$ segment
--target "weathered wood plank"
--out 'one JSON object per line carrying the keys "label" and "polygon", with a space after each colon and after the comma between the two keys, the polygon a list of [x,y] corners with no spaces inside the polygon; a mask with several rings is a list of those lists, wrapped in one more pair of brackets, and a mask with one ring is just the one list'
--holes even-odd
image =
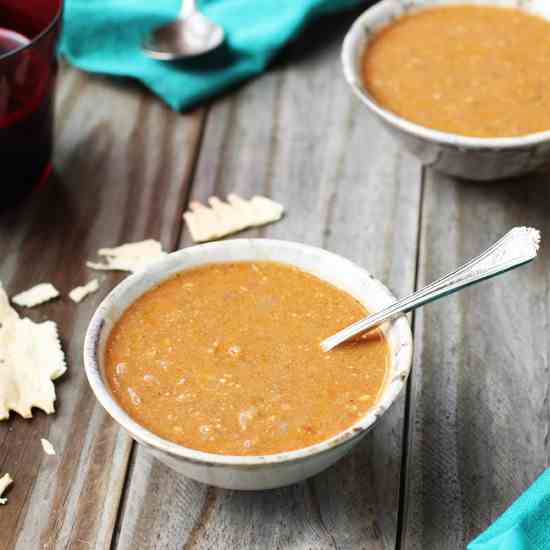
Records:
{"label": "weathered wood plank", "polygon": [[[289,239],[314,244],[339,252],[372,270],[400,295],[410,291],[414,285],[420,170],[415,160],[397,151],[395,146],[364,113],[343,82],[339,61],[339,41],[328,42],[314,54],[303,57],[297,54],[313,36],[296,43],[288,65],[280,66],[232,96],[216,103],[210,111],[192,192],[193,199],[204,200],[213,193],[222,196],[234,190],[246,197],[256,193],[267,194],[288,207],[286,219],[265,229],[248,231],[241,236],[262,236]],[[240,493],[209,488],[176,475],[137,446],[122,519],[117,549],[246,548],[395,548],[404,403],[402,398],[356,451],[337,466],[307,482],[284,489],[254,493]],[[341,36],[349,21],[336,25],[336,35]],[[188,233],[184,232],[181,246],[189,244]],[[326,36],[326,27],[318,32]]]}
{"label": "weathered wood plank", "polygon": [[428,172],[423,211],[419,284],[424,284],[459,265],[462,261],[478,253],[514,225],[532,225],[540,228],[545,236],[540,257],[534,263],[418,311],[415,324],[416,354],[413,375],[406,493],[402,549],[440,550],[464,548],[469,540],[482,531],[530,484],[550,461],[549,430],[550,425],[549,388],[549,278],[550,190],[547,177],[533,178],[489,185],[474,185]]}
{"label": "weathered wood plank", "polygon": [[[167,248],[175,247],[181,228],[181,210],[200,137],[203,118],[202,111],[179,117],[138,87],[126,88],[65,68],[60,81],[56,157],[57,174],[44,190],[20,207],[0,217],[0,278],[10,295],[42,281],[52,281],[65,295],[61,299],[22,313],[35,320],[52,319],[58,323],[69,366],[68,372],[57,384],[57,413],[49,417],[37,411],[34,419],[25,421],[12,415],[12,420],[0,423],[0,471],[11,473],[16,481],[9,493],[9,502],[0,512],[1,548],[6,549],[109,548],[125,477],[131,444],[96,402],[85,378],[81,356],[84,333],[91,314],[101,299],[121,276],[112,274],[100,274],[101,290],[77,306],[65,296],[69,290],[97,275],[83,265],[86,259],[93,258],[98,247],[147,238],[160,238]],[[57,457],[47,457],[41,449],[40,437],[47,437],[57,449]]]}

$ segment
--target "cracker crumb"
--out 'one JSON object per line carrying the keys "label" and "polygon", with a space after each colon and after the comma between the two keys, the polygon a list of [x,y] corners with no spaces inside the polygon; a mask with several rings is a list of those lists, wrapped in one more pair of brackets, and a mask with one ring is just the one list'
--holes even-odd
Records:
{"label": "cracker crumb", "polygon": [[49,301],[59,296],[59,291],[50,283],[41,283],[31,288],[12,297],[12,302],[19,306],[31,308]]}
{"label": "cracker crumb", "polygon": [[41,441],[42,447],[44,451],[47,455],[56,455],[56,452],[52,444],[47,439],[41,438]]}
{"label": "cracker crumb", "polygon": [[[3,497],[2,496],[4,492],[13,482],[11,475],[7,473],[0,477],[0,497]],[[7,503],[7,498],[1,498],[0,499],[0,505],[3,505]]]}
{"label": "cracker crumb", "polygon": [[70,299],[77,303],[81,302],[84,298],[93,293],[97,291],[99,287],[99,283],[97,279],[92,279],[86,284],[82,286],[76,287],[69,292]]}

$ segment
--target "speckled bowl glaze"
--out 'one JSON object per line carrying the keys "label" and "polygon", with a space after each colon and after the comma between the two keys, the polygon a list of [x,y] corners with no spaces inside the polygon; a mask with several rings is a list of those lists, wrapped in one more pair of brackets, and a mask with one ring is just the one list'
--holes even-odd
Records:
{"label": "speckled bowl glaze", "polygon": [[404,386],[411,366],[412,354],[412,337],[408,321],[404,316],[383,327],[391,350],[389,379],[378,403],[357,423],[334,437],[312,446],[294,451],[262,456],[235,456],[212,454],[187,448],[164,439],[147,430],[130,418],[114,399],[104,377],[104,350],[111,330],[126,308],[143,294],[171,276],[187,269],[215,262],[246,261],[279,261],[298,267],[348,292],[373,312],[393,303],[394,298],[385,286],[360,267],[341,257],[318,248],[290,242],[264,239],[237,239],[194,246],[171,254],[145,271],[131,275],[119,284],[98,307],[89,324],[84,345],[84,361],[87,377],[96,397],[110,415],[139,443],[160,460],[183,475],[208,484],[229,489],[254,490],[285,486],[312,476],[331,465],[351,450],[392,404]]}
{"label": "speckled bowl glaze", "polygon": [[361,76],[361,62],[363,54],[373,34],[395,19],[405,14],[435,6],[458,4],[486,5],[518,8],[550,20],[550,2],[546,0],[383,0],[364,12],[355,22],[345,37],[342,53],[344,76],[356,94],[388,131],[408,150],[420,159],[423,164],[448,174],[472,180],[484,181],[515,177],[538,170],[550,165],[550,130],[521,137],[503,138],[479,138],[462,136],[430,129],[408,121],[385,109],[376,103],[365,88]]}

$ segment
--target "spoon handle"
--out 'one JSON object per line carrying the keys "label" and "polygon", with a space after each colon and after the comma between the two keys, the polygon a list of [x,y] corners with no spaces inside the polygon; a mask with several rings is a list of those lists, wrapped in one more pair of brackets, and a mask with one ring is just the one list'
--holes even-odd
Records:
{"label": "spoon handle", "polygon": [[196,0],[182,0],[181,8],[180,11],[179,18],[183,19],[190,16],[199,11]]}
{"label": "spoon handle", "polygon": [[410,311],[430,302],[453,293],[465,287],[505,272],[528,262],[536,257],[540,242],[540,232],[534,228],[517,227],[508,232],[499,240],[480,255],[472,259],[460,267],[414,293],[371,315],[347,327],[321,342],[321,346],[324,351],[328,351],[352,337],[376,327],[382,323],[399,315]]}

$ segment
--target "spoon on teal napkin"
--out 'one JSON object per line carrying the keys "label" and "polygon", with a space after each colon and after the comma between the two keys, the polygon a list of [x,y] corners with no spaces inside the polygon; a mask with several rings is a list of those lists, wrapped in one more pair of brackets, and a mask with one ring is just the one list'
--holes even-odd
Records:
{"label": "spoon on teal napkin", "polygon": [[203,14],[223,27],[225,37],[221,46],[204,56],[170,62],[157,61],[144,53],[141,46],[144,37],[151,34],[153,29],[176,19],[182,6],[181,0],[65,0],[64,5],[63,29],[60,52],[67,61],[85,71],[116,77],[130,77],[142,83],[176,111],[187,110],[206,100],[218,95],[265,71],[279,52],[313,23],[324,32],[315,35],[320,48],[324,35],[327,41],[343,30],[343,25],[349,17],[338,17],[340,13],[363,5],[365,0],[201,0],[198,4]]}
{"label": "spoon on teal napkin", "polygon": [[142,44],[142,49],[148,56],[159,60],[170,61],[199,56],[209,52],[221,45],[224,40],[224,31],[222,27],[203,15],[198,8],[196,0],[183,0],[179,14],[175,21],[158,27],[146,36]]}

